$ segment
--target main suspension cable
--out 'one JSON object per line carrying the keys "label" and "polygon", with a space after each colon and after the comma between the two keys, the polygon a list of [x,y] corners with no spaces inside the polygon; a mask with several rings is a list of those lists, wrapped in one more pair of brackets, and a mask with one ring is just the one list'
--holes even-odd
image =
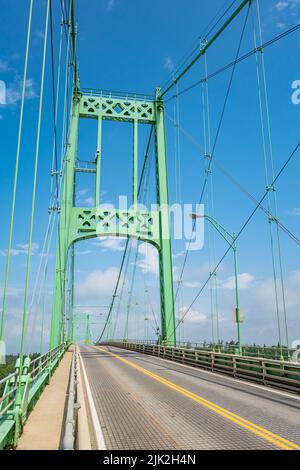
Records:
{"label": "main suspension cable", "polygon": [[[222,5],[209,23],[206,27],[193,43],[192,50],[186,53],[179,62],[180,65],[173,70],[169,78],[163,83],[162,88],[163,89],[168,86],[171,81],[175,79],[175,75],[179,74],[179,73],[183,68],[186,64],[194,55],[199,49],[199,40],[202,38],[207,39],[210,34],[222,20],[232,7],[237,0],[233,0],[220,17],[219,16],[223,10],[226,5],[231,0],[226,0]],[[217,18],[217,20],[214,24],[214,22]]]}
{"label": "main suspension cable", "polygon": [[[252,49],[235,60],[223,66],[207,76],[203,77],[187,87],[181,90],[180,94],[178,95],[182,95],[200,85],[204,82],[212,79],[221,74],[254,55],[259,51],[268,47],[281,40],[300,29],[300,23],[290,28],[284,32],[274,37],[268,41],[257,46],[257,48]],[[165,100],[165,104],[176,98],[176,93]]]}

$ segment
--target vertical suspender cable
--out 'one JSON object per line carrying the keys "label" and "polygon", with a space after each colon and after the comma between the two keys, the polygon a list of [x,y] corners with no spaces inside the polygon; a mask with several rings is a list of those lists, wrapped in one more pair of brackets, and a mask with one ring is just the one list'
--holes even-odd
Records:
{"label": "vertical suspender cable", "polygon": [[[289,341],[288,328],[285,295],[281,249],[281,243],[278,224],[278,211],[276,189],[274,185],[270,187],[269,180],[274,180],[275,174],[274,170],[273,151],[268,95],[264,57],[264,53],[263,49],[259,49],[261,60],[262,85],[261,82],[258,57],[256,53],[256,63],[259,103],[261,127],[264,163],[267,194],[268,208],[268,212],[272,211],[271,206],[273,201],[275,219],[269,217],[269,231],[271,248],[275,301],[279,344],[282,357],[282,340],[281,323],[279,305],[279,301],[275,255],[275,250],[272,225],[275,221],[277,227],[275,228],[277,244],[282,301],[284,318],[286,341],[288,347]],[[260,44],[262,44],[262,32],[260,14],[259,0],[257,2],[257,12]],[[254,24],[254,40],[255,48],[257,45],[255,28]],[[263,109],[263,101],[265,105],[265,115]],[[271,177],[269,177],[269,166],[270,164],[270,171]],[[271,190],[273,195],[272,200],[270,194]],[[268,163],[268,154],[269,155],[269,165]]]}
{"label": "vertical suspender cable", "polygon": [[123,280],[118,303],[115,317],[113,330],[112,335],[112,339],[116,338],[115,337],[117,327],[119,318],[120,310],[124,292],[125,287],[126,283],[127,275],[131,253],[132,248],[133,240],[131,240],[127,257]]}
{"label": "vertical suspender cable", "polygon": [[[230,75],[230,78],[226,93],[224,102],[222,108],[221,114],[218,125],[216,134],[212,148],[211,156],[208,169],[210,170],[218,141],[222,127],[223,122],[232,86],[236,68],[237,60],[239,56],[248,20],[252,2],[249,2],[247,11],[243,25],[242,30],[237,49],[235,62]],[[185,268],[192,238],[191,236],[188,244],[188,248],[186,250],[183,264],[180,275],[180,280],[182,280],[183,275]],[[207,177],[205,177],[200,196],[199,203],[201,205],[202,201],[208,181]],[[176,291],[175,298],[176,299],[179,291],[180,285],[179,285]],[[194,231],[196,222],[195,218],[193,225],[192,232]],[[208,46],[206,45],[203,49],[204,53]],[[178,324],[175,328],[175,331],[178,327]],[[186,315],[186,312],[183,317],[183,319]]]}
{"label": "vertical suspender cable", "polygon": [[[280,238],[278,222],[279,218],[278,213],[278,208],[276,190],[275,186],[273,185],[274,192],[273,194],[274,198],[275,220],[271,221],[276,223],[276,233],[278,253],[278,257],[280,277],[280,281],[281,289],[284,320],[286,340],[286,346],[289,347],[289,337],[288,328],[287,313],[285,295],[285,290],[283,276],[283,269],[281,247],[281,242]],[[269,109],[268,90],[267,86],[265,66],[264,55],[264,51],[262,51],[261,60],[262,58],[262,64],[263,80],[266,108],[267,125],[268,139],[270,151],[271,179],[273,182],[275,178],[274,160],[273,157],[273,146],[271,132],[270,113]],[[259,0],[257,0],[257,8],[258,20],[260,39],[260,43],[263,43],[262,31],[260,13],[260,4]]]}
{"label": "vertical suspender cable", "polygon": [[[122,272],[125,265],[125,260],[127,252],[129,245],[129,238],[127,238],[124,253],[122,259],[121,264],[114,291],[111,304],[110,303],[109,311],[107,315],[105,323],[99,338],[98,337],[97,343],[100,342],[109,323],[109,320],[113,310],[116,296],[118,290]],[[140,177],[138,189],[138,197],[140,197],[140,194],[144,180],[146,167],[148,160],[149,156],[149,152],[152,141],[154,126],[152,125],[151,127],[145,154],[144,161]]]}
{"label": "vertical suspender cable", "polygon": [[[174,103],[174,131],[175,159],[175,183],[176,193],[175,191],[176,199],[176,203],[182,203],[181,173],[181,152],[180,131],[179,133],[180,125],[180,113],[179,90],[179,85],[180,84],[176,83],[176,99]],[[183,300],[182,290],[179,290],[180,296],[177,303],[177,313],[178,320],[180,324],[179,333],[179,343],[183,338],[183,333],[184,325],[180,317],[182,312]],[[177,286],[182,281],[178,280],[177,282]],[[177,296],[174,302],[176,307]]]}
{"label": "vertical suspender cable", "polygon": [[[64,169],[64,152],[67,127],[67,116],[68,84],[69,76],[68,71],[70,66],[69,62],[70,58],[70,28],[69,26],[67,36],[66,59],[64,93],[62,117],[63,117],[63,121],[61,139],[61,154],[59,188],[57,201],[55,201],[55,195],[53,195],[53,178],[51,178],[51,183],[49,207],[55,206],[59,206]],[[48,276],[48,264],[55,223],[58,215],[57,211],[51,211],[50,214],[49,223],[50,227],[47,227],[45,241],[45,250],[43,246],[43,255],[42,259],[45,259],[44,274],[43,281],[40,287],[37,299],[37,306],[42,304],[41,337],[40,346],[42,352],[43,344],[44,323],[45,307],[45,295]],[[57,119],[58,105],[58,94],[60,78],[62,43],[62,37],[60,38],[59,57],[59,67],[57,80],[58,86],[57,85],[56,108],[56,117]],[[53,139],[53,147],[52,170],[54,170],[54,141]],[[64,26],[64,9],[62,15],[61,32]],[[35,296],[35,288],[34,291],[31,303],[32,306]],[[41,296],[43,295],[42,303],[41,300]]]}
{"label": "vertical suspender cable", "polygon": [[[46,288],[45,287],[47,272],[47,267],[50,247],[49,240],[51,242],[55,218],[53,216],[58,208],[59,203],[58,199],[59,195],[59,177],[57,165],[57,145],[56,130],[58,113],[59,95],[60,90],[61,70],[62,46],[63,31],[64,25],[63,21],[64,17],[64,12],[63,10],[61,18],[60,38],[59,45],[58,62],[57,81],[57,86],[55,104],[55,123],[53,136],[52,153],[51,178],[50,189],[49,217],[43,246],[42,255],[39,265],[36,277],[32,296],[28,312],[28,324],[30,317],[30,313],[34,305],[38,283],[43,263],[45,260],[44,277],[40,287],[37,305],[38,308],[41,296],[41,290]],[[29,350],[30,352],[33,340],[34,330],[36,323],[38,310],[36,310],[31,330],[29,346]],[[53,199],[52,200],[53,184],[53,177],[56,177],[57,182],[56,187],[56,191]],[[55,199],[57,199],[55,208]],[[43,316],[44,309],[43,307],[42,314]],[[47,246],[47,254],[45,251]],[[41,321],[43,325],[43,317]]]}
{"label": "vertical suspender cable", "polygon": [[[131,283],[129,289],[129,296],[127,306],[126,318],[124,330],[124,339],[128,340],[129,320],[129,316],[131,308],[132,301],[133,295],[133,291],[135,279],[137,264],[137,262],[139,254],[139,241],[137,241],[136,254],[135,254],[133,271]],[[142,204],[145,204],[147,194],[151,167],[151,160],[148,159],[147,162],[148,166],[146,172],[145,170],[144,190],[143,195],[141,199]],[[147,243],[146,246],[147,248]]]}
{"label": "vertical suspender cable", "polygon": [[[209,129],[207,128],[209,120],[207,106],[207,82],[204,80],[202,84],[202,93],[203,127],[204,151],[204,162],[205,178],[210,179],[210,174],[211,170],[209,168],[210,154],[211,150],[210,141]],[[209,283],[210,298],[211,320],[211,341],[213,349],[215,348],[215,332],[214,325],[215,321],[214,316],[213,288],[213,280],[211,276]],[[208,235],[208,248],[209,268],[209,272],[213,271],[212,270],[211,247],[211,236],[213,235],[210,227],[209,226]],[[206,193],[207,207],[206,211],[209,215],[211,211],[210,202],[210,186],[209,183],[206,187]],[[207,57],[205,53],[204,56],[205,61],[204,66],[205,72],[204,70],[205,78],[207,75]],[[202,43],[200,43],[200,48],[202,47]],[[208,160],[208,166],[206,163]]]}
{"label": "vertical suspender cable", "polygon": [[39,105],[38,120],[36,142],[36,146],[34,168],[33,187],[30,219],[29,238],[28,245],[27,262],[25,284],[24,301],[22,325],[21,345],[20,354],[20,361],[21,365],[20,370],[20,377],[22,372],[22,363],[24,352],[26,328],[28,294],[31,256],[32,242],[35,208],[37,178],[39,155],[40,134],[43,105],[44,87],[45,70],[47,46],[48,30],[49,19],[50,1],[52,0],[47,0],[44,39],[42,66],[41,78],[40,95]]}
{"label": "vertical suspender cable", "polygon": [[[221,112],[220,118],[218,124],[216,133],[212,147],[211,158],[210,157],[209,170],[212,165],[213,160],[222,127],[225,114],[232,86],[236,68],[237,62],[242,44],[248,20],[252,2],[249,2],[247,11],[243,25],[239,41],[234,63],[230,77],[224,101]],[[188,256],[192,239],[190,238],[186,251],[180,275],[180,280],[182,280],[183,275],[187,261]],[[205,178],[203,184],[199,200],[199,204],[201,204],[205,193],[205,189],[208,182],[208,178]],[[175,301],[176,299],[180,288],[180,284],[177,288],[175,295]],[[193,224],[191,236],[195,229],[196,219],[195,219]],[[201,56],[204,54],[207,49],[207,45],[203,48]]]}
{"label": "vertical suspender cable", "polygon": [[[208,168],[207,167],[208,174],[206,175],[208,179],[207,191],[208,205],[210,213],[213,218],[215,217],[214,190],[212,167],[210,163],[211,155],[211,129],[210,114],[209,91],[209,87],[207,78],[208,76],[208,72],[207,51],[204,55],[205,78],[204,87],[205,94],[204,98],[205,102],[204,107],[204,114],[206,125],[207,146],[207,150]],[[219,345],[220,338],[219,331],[219,319],[218,302],[217,279],[217,272],[215,272],[212,280],[211,289],[211,294],[212,308],[215,313],[216,330],[216,334],[217,344]],[[214,265],[216,261],[215,238],[215,232],[211,230],[211,251],[212,261]]]}
{"label": "vertical suspender cable", "polygon": [[18,178],[18,174],[20,154],[21,141],[23,125],[23,117],[26,89],[27,75],[29,51],[31,31],[32,14],[33,4],[33,0],[30,0],[28,23],[26,46],[24,69],[22,89],[21,103],[19,123],[17,147],[13,190],[9,233],[9,237],[7,255],[5,274],[5,278],[3,295],[2,306],[1,322],[0,333],[0,340],[3,340],[4,336],[4,323],[6,311],[7,294],[9,275],[11,254],[12,238],[13,234],[14,220],[16,196]]}

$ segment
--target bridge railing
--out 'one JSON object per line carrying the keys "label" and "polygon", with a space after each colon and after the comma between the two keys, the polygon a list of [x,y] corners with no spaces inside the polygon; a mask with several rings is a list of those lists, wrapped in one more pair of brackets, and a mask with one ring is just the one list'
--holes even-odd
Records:
{"label": "bridge railing", "polygon": [[232,376],[236,378],[249,380],[264,385],[278,388],[300,393],[300,364],[292,362],[250,357],[204,350],[193,348],[171,347],[161,345],[145,343],[129,342],[123,341],[119,342],[111,341],[113,342],[101,343],[159,357],[173,361],[183,363],[195,367]]}
{"label": "bridge railing", "polygon": [[11,382],[16,382],[17,373],[18,374],[16,370],[15,372],[10,374],[4,378],[0,380],[0,419],[6,412],[14,403],[15,399],[15,393],[17,389],[16,385],[8,390],[7,384]]}
{"label": "bridge railing", "polygon": [[12,447],[16,446],[17,442],[27,418],[45,387],[49,382],[56,368],[69,345],[65,344],[61,344],[60,346],[50,351],[31,360],[31,357],[24,357],[22,367],[19,357],[16,362],[15,371],[4,378],[0,380],[0,449],[10,446]]}
{"label": "bridge railing", "polygon": [[[300,349],[274,346],[270,347],[265,346],[247,345],[242,345],[242,355],[248,357],[266,358],[268,359],[281,360],[282,358],[286,361],[292,360],[298,356],[300,361]],[[189,349],[190,348],[222,353],[233,354],[238,354],[238,349],[237,344],[228,343],[224,344],[225,343],[214,344],[206,342],[194,342],[187,341],[183,342],[177,342],[177,347]],[[157,344],[157,340],[147,340],[149,341],[142,340],[130,339],[128,342],[142,344],[150,344],[154,345]],[[115,341],[122,342],[123,340],[116,339]]]}

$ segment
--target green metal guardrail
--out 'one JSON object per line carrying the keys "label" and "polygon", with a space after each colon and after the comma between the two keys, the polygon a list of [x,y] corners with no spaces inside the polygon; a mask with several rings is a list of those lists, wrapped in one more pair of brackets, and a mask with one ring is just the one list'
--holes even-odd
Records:
{"label": "green metal guardrail", "polygon": [[170,347],[161,345],[126,342],[107,342],[100,344],[105,344],[159,357],[177,362],[184,363],[196,367],[211,371],[226,374],[238,378],[253,381],[265,385],[300,393],[300,363],[274,360],[243,356],[239,356],[235,354],[229,354],[190,348]]}
{"label": "green metal guardrail", "polygon": [[38,357],[31,361],[29,357],[24,358],[22,370],[22,374],[20,377],[20,358],[17,359],[15,372],[0,380],[0,450],[9,447],[15,447],[22,432],[25,423],[30,413],[40,396],[45,387],[50,381],[50,379],[69,345],[61,344],[60,346]]}
{"label": "green metal guardrail", "polygon": [[[242,346],[242,356],[249,357],[253,357],[280,360],[289,361],[296,362],[298,361],[293,359],[299,356],[299,363],[300,361],[300,349],[274,346],[266,346],[246,345],[248,344]],[[236,343],[225,343],[214,344],[207,342],[194,342],[187,341],[183,342],[177,342],[177,346],[184,349],[196,349],[221,353],[232,354],[237,354],[238,348]],[[157,340],[137,340],[132,338],[127,341],[132,343],[157,345]],[[116,339],[117,342],[124,342],[120,339]]]}

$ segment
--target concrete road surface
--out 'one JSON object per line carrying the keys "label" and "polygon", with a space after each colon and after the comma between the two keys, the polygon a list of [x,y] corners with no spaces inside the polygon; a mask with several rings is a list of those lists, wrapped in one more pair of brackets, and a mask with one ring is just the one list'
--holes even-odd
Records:
{"label": "concrete road surface", "polygon": [[175,450],[202,449],[241,449],[300,450],[300,397],[215,374],[155,357],[113,347],[81,347],[81,355],[89,384],[97,431],[108,450],[123,449],[162,449]]}

